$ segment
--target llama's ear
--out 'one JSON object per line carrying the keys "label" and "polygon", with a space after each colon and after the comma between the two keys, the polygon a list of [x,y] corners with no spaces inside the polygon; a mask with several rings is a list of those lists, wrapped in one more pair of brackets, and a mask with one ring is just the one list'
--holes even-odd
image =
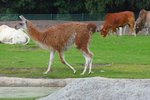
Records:
{"label": "llama's ear", "polygon": [[26,18],[22,15],[19,16],[19,17],[22,21],[26,21],[28,19],[24,19]]}

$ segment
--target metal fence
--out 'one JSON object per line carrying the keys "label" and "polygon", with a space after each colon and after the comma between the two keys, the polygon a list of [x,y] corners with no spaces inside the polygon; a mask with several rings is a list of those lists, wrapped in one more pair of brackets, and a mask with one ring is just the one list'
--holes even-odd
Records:
{"label": "metal fence", "polygon": [[[91,21],[104,20],[105,13],[100,13],[102,14],[21,14],[23,15],[28,19],[33,20],[58,20],[73,21]],[[0,21],[14,21],[19,19],[18,17],[20,14],[0,14]]]}
{"label": "metal fence", "polygon": [[[83,14],[21,14],[23,15],[28,19],[33,20],[57,20],[72,21],[100,21],[104,20],[106,13],[92,14],[87,14],[81,13]],[[18,17],[20,14],[0,14],[0,21],[14,21],[19,19],[19,17]],[[136,11],[135,16],[136,19],[138,15],[138,14]]]}

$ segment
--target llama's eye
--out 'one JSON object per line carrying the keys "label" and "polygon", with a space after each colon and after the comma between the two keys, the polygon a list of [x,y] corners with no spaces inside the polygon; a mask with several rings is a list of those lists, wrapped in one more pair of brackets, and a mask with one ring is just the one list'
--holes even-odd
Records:
{"label": "llama's eye", "polygon": [[23,25],[23,23],[19,23],[19,25]]}

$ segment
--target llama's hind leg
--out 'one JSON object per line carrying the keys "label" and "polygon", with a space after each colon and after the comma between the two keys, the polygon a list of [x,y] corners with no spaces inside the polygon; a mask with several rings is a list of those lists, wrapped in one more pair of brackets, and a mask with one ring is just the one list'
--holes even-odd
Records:
{"label": "llama's hind leg", "polygon": [[49,64],[47,70],[43,73],[46,74],[50,71],[52,63],[54,58],[55,50],[51,50],[50,53]]}
{"label": "llama's hind leg", "polygon": [[59,55],[62,63],[66,65],[73,70],[73,73],[76,73],[76,70],[68,63],[67,62],[65,59],[64,54],[63,52],[59,52]]}
{"label": "llama's hind leg", "polygon": [[92,58],[90,58],[89,63],[89,73],[88,74],[94,73],[92,71],[92,62],[93,62]]}
{"label": "llama's hind leg", "polygon": [[82,71],[81,75],[84,75],[88,67],[89,69],[89,74],[92,73],[92,53],[88,51],[90,50],[87,49],[83,49],[83,54],[85,58],[85,66],[83,72]]}

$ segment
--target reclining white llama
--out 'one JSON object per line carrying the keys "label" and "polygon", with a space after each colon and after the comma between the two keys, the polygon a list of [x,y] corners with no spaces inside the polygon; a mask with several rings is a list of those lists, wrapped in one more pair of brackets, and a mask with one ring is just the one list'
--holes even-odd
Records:
{"label": "reclining white llama", "polygon": [[1,25],[0,28],[0,42],[6,44],[28,44],[30,40],[29,36],[21,29],[16,30],[15,28],[12,28],[6,25]]}

